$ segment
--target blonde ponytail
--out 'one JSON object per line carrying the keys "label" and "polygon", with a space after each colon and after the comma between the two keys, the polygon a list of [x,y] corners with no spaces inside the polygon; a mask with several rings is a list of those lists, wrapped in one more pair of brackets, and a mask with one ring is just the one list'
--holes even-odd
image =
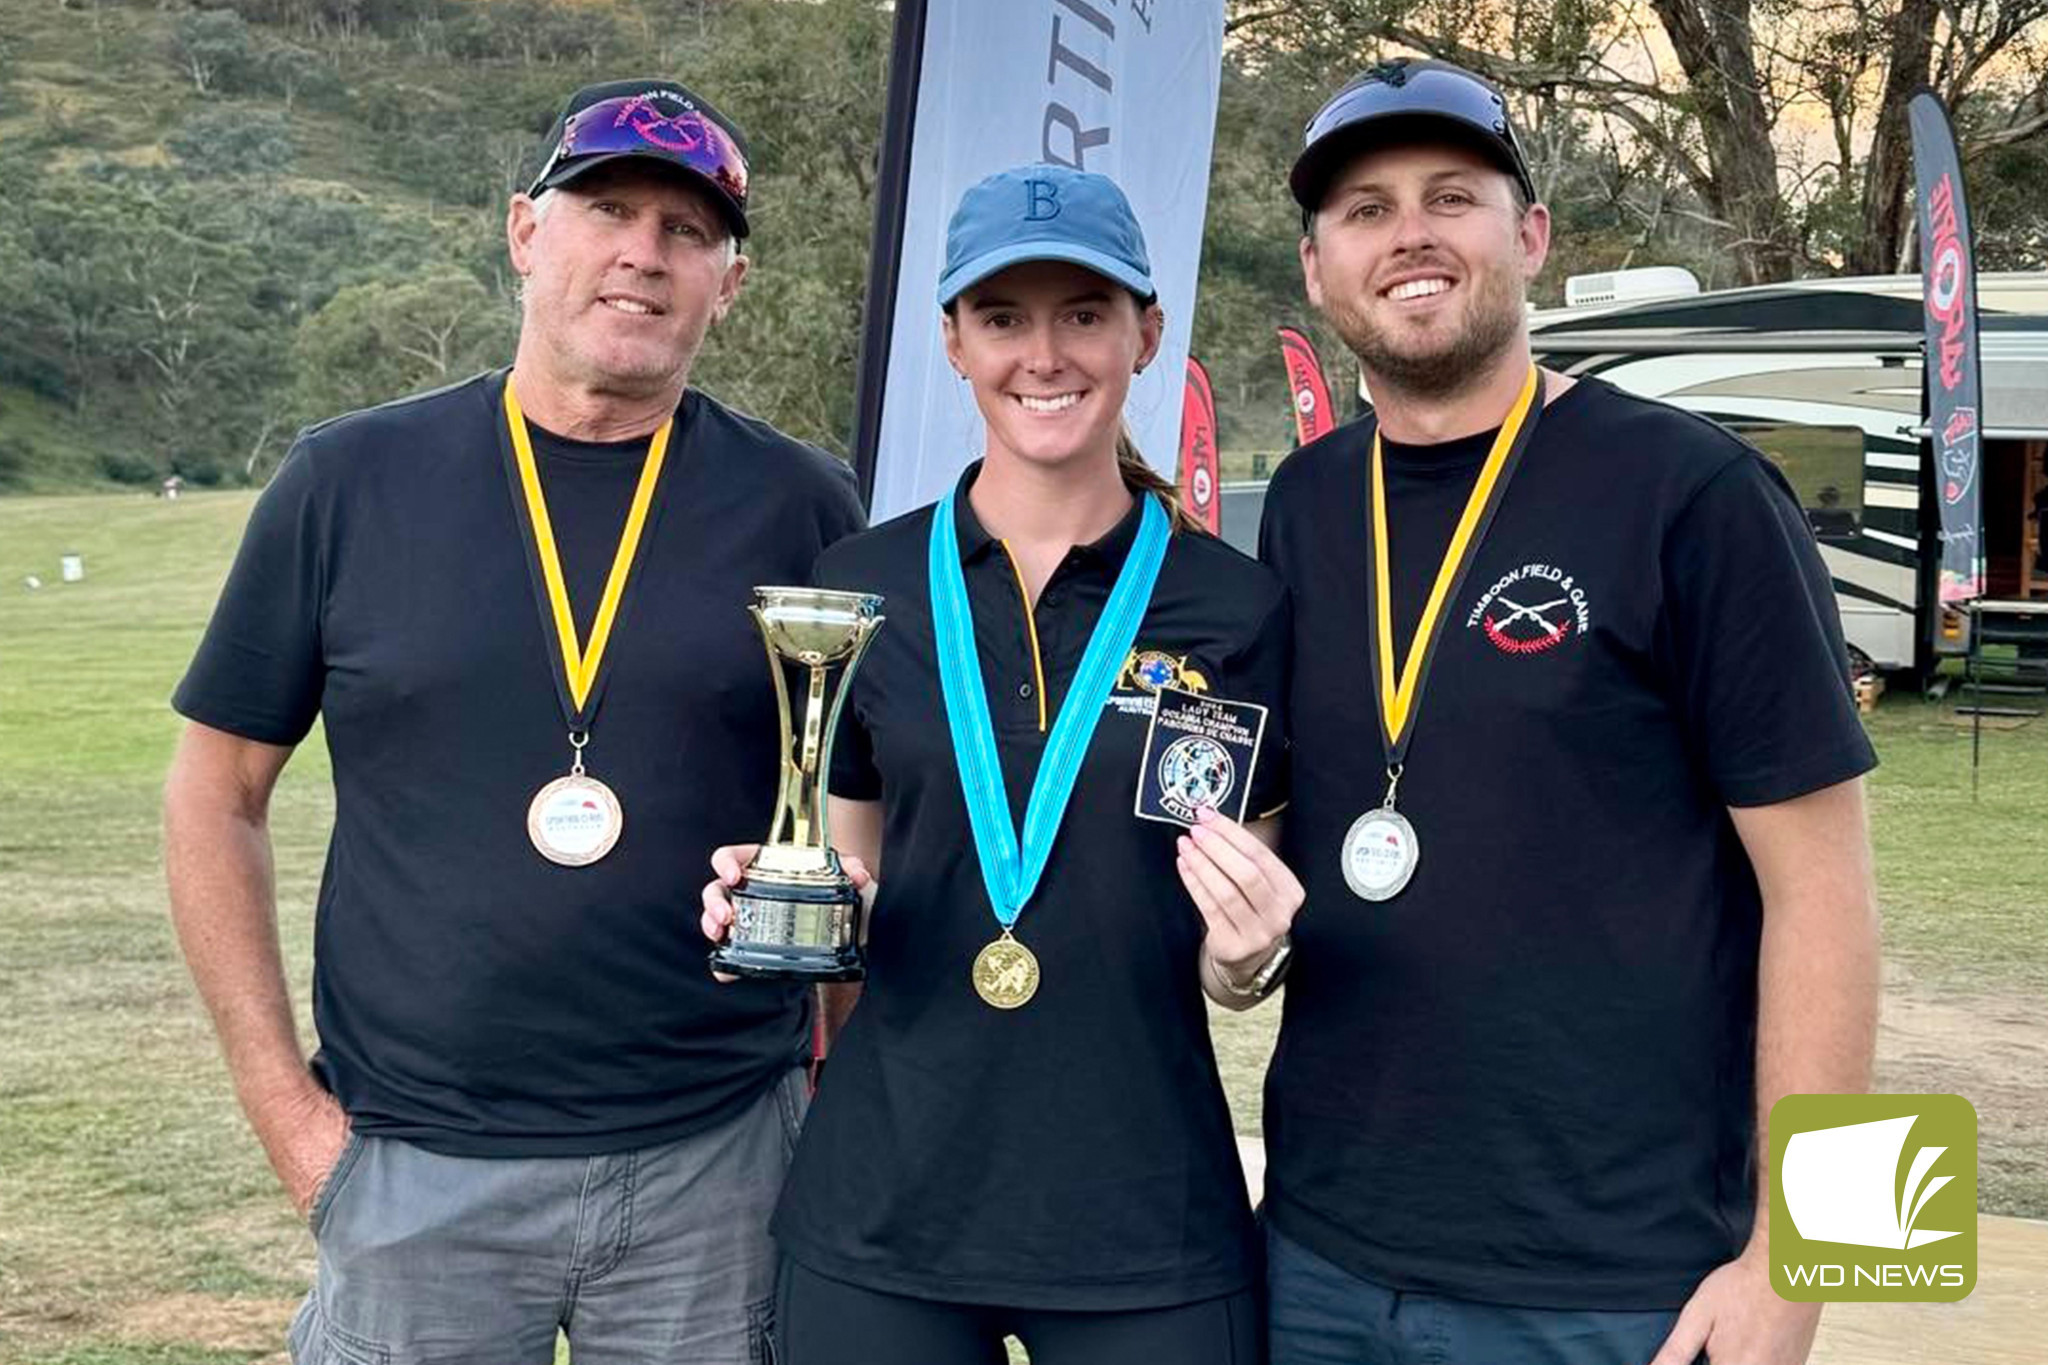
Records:
{"label": "blonde ponytail", "polygon": [[1127,424],[1120,421],[1115,450],[1116,463],[1124,485],[1135,494],[1150,494],[1160,498],[1171,517],[1174,532],[1207,531],[1187,510],[1181,500],[1177,485],[1160,473],[1147,462],[1138,448]]}

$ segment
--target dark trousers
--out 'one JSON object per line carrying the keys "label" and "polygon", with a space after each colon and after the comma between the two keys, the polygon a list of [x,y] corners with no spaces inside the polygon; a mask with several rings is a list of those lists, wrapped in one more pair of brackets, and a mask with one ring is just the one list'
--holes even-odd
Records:
{"label": "dark trousers", "polygon": [[1677,1310],[1601,1311],[1532,1308],[1474,1302],[1397,1290],[1356,1276],[1269,1229],[1267,1233],[1269,1341],[1272,1365],[1645,1365],[1656,1354],[1677,1318]]}
{"label": "dark trousers", "polygon": [[1014,1335],[1022,1341],[1033,1365],[1264,1365],[1256,1296],[1252,1291],[1162,1309],[1100,1312],[1005,1308],[942,1302],[869,1290],[813,1273],[785,1259],[781,1268],[774,1335],[776,1365],[1005,1365],[1004,1337]]}

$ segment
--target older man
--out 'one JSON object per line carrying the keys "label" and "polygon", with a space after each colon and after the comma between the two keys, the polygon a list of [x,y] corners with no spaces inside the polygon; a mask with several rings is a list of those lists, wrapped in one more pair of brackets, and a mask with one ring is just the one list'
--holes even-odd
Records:
{"label": "older man", "polygon": [[[689,387],[692,362],[746,277],[748,170],[743,138],[716,110],[674,82],[644,79],[579,90],[556,123],[542,173],[508,208],[508,249],[522,281],[523,323],[513,368],[309,428],[259,502],[213,620],[174,701],[189,723],[168,781],[165,824],[173,919],[250,1123],[319,1244],[318,1278],[289,1335],[297,1361],[549,1363],[562,1329],[580,1362],[759,1362],[773,1289],[766,1224],[803,1106],[808,1004],[799,988],[718,989],[691,906],[711,848],[756,837],[773,801],[776,702],[744,604],[754,583],[805,580],[817,551],[862,521],[846,467]],[[303,1057],[278,951],[267,812],[274,780],[318,717],[332,758],[338,807],[317,910],[313,999],[320,1050]]]}
{"label": "older man", "polygon": [[1284,850],[1308,886],[1266,1108],[1274,1365],[1369,1361],[1536,1365],[1675,1365],[1789,1365],[1806,1357],[1818,1309],[1781,1302],[1769,1287],[1761,1118],[1780,1095],[1866,1086],[1875,1025],[1877,950],[1860,779],[1874,758],[1854,713],[1830,585],[1795,498],[1760,452],[1697,416],[1533,367],[1523,298],[1546,255],[1551,230],[1498,91],[1441,62],[1389,62],[1337,93],[1312,122],[1290,184],[1305,217],[1300,254],[1309,296],[1358,356],[1375,412],[1291,456],[1271,485],[1261,551],[1292,589],[1298,642],[1290,710],[1295,775]]}

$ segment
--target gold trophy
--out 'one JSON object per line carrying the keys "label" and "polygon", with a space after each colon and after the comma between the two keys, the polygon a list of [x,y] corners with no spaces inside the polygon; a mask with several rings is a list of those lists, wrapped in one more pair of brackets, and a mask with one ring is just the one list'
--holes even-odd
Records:
{"label": "gold trophy", "polygon": [[[858,980],[865,974],[859,948],[866,937],[863,903],[830,844],[825,799],[834,733],[855,672],[883,617],[881,596],[845,591],[773,586],[755,588],[756,603],[748,608],[764,640],[775,683],[781,732],[781,771],[777,803],[769,835],[730,896],[736,914],[727,939],[710,954],[713,970],[736,976],[821,981]],[[800,733],[794,721],[787,671],[792,664],[808,670]],[[844,665],[828,711],[825,694],[830,670]]]}

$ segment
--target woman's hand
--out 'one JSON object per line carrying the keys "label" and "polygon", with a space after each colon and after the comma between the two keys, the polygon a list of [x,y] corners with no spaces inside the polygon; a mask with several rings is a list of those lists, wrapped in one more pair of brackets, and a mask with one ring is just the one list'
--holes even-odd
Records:
{"label": "woman's hand", "polygon": [[1190,831],[1178,840],[1177,870],[1206,925],[1204,951],[1215,974],[1235,994],[1249,990],[1252,979],[1278,950],[1306,896],[1296,876],[1260,838],[1236,822],[1205,808]]}
{"label": "woman's hand", "polygon": [[[759,852],[759,844],[721,846],[713,852],[711,862],[715,877],[701,891],[700,928],[706,939],[715,944],[724,942],[730,933],[735,913],[728,892],[742,880],[746,868]],[[862,860],[851,854],[839,853],[839,861],[857,891],[872,905],[875,883]],[[713,973],[722,983],[739,979],[722,973]]]}

